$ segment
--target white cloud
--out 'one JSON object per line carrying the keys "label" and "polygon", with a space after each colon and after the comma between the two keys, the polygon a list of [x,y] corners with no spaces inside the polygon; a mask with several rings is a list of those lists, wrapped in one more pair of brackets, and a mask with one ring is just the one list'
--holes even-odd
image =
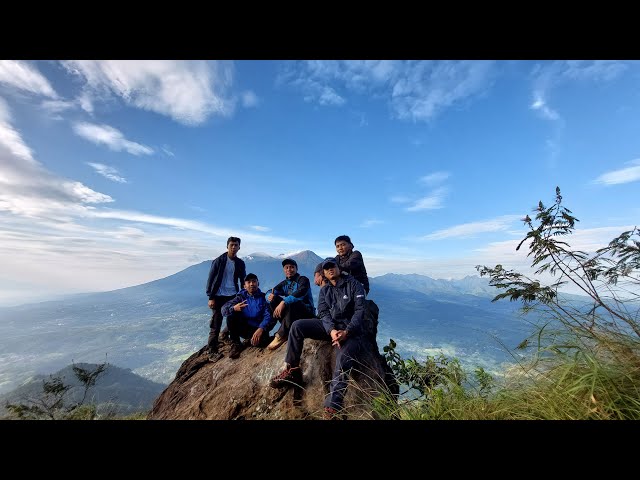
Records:
{"label": "white cloud", "polygon": [[441,183],[445,181],[450,175],[448,172],[440,171],[421,177],[418,181],[429,186],[433,186]]}
{"label": "white cloud", "polygon": [[0,60],[0,84],[4,84],[14,89],[28,92],[36,95],[40,95],[52,98],[58,98],[57,94],[52,87],[49,82],[36,68],[26,61],[16,60]]}
{"label": "white cloud", "polygon": [[500,231],[507,231],[514,221],[522,219],[520,215],[505,215],[492,219],[467,223],[458,225],[437,231],[433,233],[421,237],[422,240],[438,240],[448,238],[466,238],[473,237],[480,233]]}
{"label": "white cloud", "polygon": [[544,100],[542,92],[534,92],[534,101],[531,106],[531,110],[532,109],[539,112],[543,118],[554,121],[557,121],[561,119],[559,114],[554,110],[549,107]]}
{"label": "white cloud", "polygon": [[[233,112],[234,104],[228,97],[228,91],[232,83],[233,75],[233,65],[229,62],[210,62],[190,60],[79,60],[61,62],[68,71],[79,76],[86,82],[85,93],[90,98],[107,94],[117,95],[128,105],[165,115],[185,125],[200,125],[211,115],[229,115]],[[84,104],[88,106],[92,103],[85,99]]]}
{"label": "white cloud", "polygon": [[93,168],[99,174],[110,180],[120,183],[127,183],[127,181],[124,177],[120,176],[118,170],[113,167],[98,163],[87,162],[87,164]]}
{"label": "white cloud", "polygon": [[55,119],[63,119],[58,114],[65,111],[77,108],[76,103],[72,101],[60,100],[46,100],[42,102],[41,107],[47,112]]}
{"label": "white cloud", "polygon": [[628,183],[640,180],[640,159],[636,159],[627,163],[635,166],[632,166],[612,171],[602,174],[592,182],[607,185],[611,185]]}
{"label": "white cloud", "polygon": [[175,157],[175,155],[170,149],[168,146],[164,145],[163,147],[162,145],[162,150],[166,155],[171,157]]}
{"label": "white cloud", "polygon": [[584,81],[607,82],[614,80],[624,73],[629,67],[627,62],[612,60],[599,61],[595,60],[579,60],[577,61],[556,61],[538,65],[534,68],[533,73],[534,86],[533,91],[533,101],[530,108],[538,112],[543,118],[553,121],[561,121],[562,119],[559,113],[548,104],[548,98],[551,90],[567,82],[574,81]]}
{"label": "white cloud", "polygon": [[80,136],[96,144],[103,144],[112,150],[116,151],[120,151],[124,150],[134,155],[148,155],[154,152],[152,148],[138,143],[127,140],[120,131],[110,126],[104,124],[100,125],[83,122],[73,124],[73,131]]}
{"label": "white cloud", "polygon": [[317,102],[322,105],[342,105],[346,103],[346,93],[350,92],[388,100],[395,117],[403,120],[424,121],[431,119],[447,108],[483,93],[491,86],[493,75],[493,62],[483,61],[366,61],[311,61],[286,64],[278,79],[279,83],[289,85],[302,92],[305,100]]}
{"label": "white cloud", "polygon": [[407,211],[416,211],[437,209],[444,208],[442,203],[446,194],[447,189],[443,187],[435,190],[429,195],[421,198],[414,202],[412,206],[406,208]]}
{"label": "white cloud", "polygon": [[249,108],[258,106],[259,102],[259,100],[256,94],[252,91],[244,91],[241,97],[242,101],[242,105],[246,108]]}
{"label": "white cloud", "polygon": [[406,196],[402,195],[398,195],[391,197],[389,200],[393,203],[397,203],[399,204],[404,203],[408,203],[412,200]]}
{"label": "white cloud", "polygon": [[363,221],[360,225],[360,227],[365,228],[369,228],[373,226],[385,223],[384,221],[377,219],[370,219]]}
{"label": "white cloud", "polygon": [[271,228],[263,226],[254,225],[254,226],[249,227],[257,231],[264,232],[270,231],[271,229]]}
{"label": "white cloud", "polygon": [[4,99],[0,97],[0,145],[2,145],[13,155],[27,162],[34,163],[31,149],[24,143],[21,137],[11,124],[11,115],[10,110]]}

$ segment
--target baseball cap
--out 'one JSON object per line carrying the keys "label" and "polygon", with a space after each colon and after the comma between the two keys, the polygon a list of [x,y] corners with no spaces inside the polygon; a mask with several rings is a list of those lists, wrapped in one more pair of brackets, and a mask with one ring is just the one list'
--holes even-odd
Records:
{"label": "baseball cap", "polygon": [[331,257],[329,257],[324,259],[321,265],[323,270],[324,269],[327,269],[333,267],[337,265],[335,258]]}
{"label": "baseball cap", "polygon": [[289,258],[282,260],[282,266],[289,265],[287,264],[294,265],[297,269],[298,267],[297,262],[294,260]]}

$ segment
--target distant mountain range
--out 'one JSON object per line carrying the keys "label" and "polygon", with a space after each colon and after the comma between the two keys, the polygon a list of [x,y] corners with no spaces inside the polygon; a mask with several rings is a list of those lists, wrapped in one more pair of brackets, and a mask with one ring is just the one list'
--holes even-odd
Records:
{"label": "distant mountain range", "polygon": [[[133,373],[130,369],[123,369],[110,364],[97,379],[95,386],[89,389],[85,404],[93,404],[97,406],[99,413],[107,411],[119,415],[123,415],[150,410],[155,400],[166,387],[166,385],[150,381]],[[23,385],[8,393],[0,395],[0,419],[8,413],[5,408],[6,403],[30,405],[28,399],[35,399],[42,398],[44,381],[51,380],[48,375],[37,375]],[[75,402],[80,402],[84,393],[84,388],[73,372],[73,367],[70,365],[50,376],[61,379],[64,384],[72,387],[67,393],[65,405],[69,405]],[[80,363],[75,365],[90,372],[94,371],[99,365]]]}
{"label": "distant mountain range", "polygon": [[[101,363],[106,360],[111,364],[127,368],[146,379],[165,384],[170,383],[183,360],[206,343],[211,312],[207,307],[205,288],[211,260],[191,266],[167,277],[140,285],[107,292],[76,295],[67,299],[0,309],[0,393],[10,391],[37,374],[47,374],[73,362]],[[437,280],[421,275],[389,274],[370,278],[371,290],[369,296],[380,308],[379,345],[381,349],[392,338],[397,341],[399,353],[420,358],[439,352],[460,357],[461,361],[496,369],[501,362],[511,360],[500,344],[513,348],[528,334],[530,327],[518,317],[518,304],[507,302],[490,303],[497,292],[481,277],[469,277],[459,280]],[[284,279],[281,262],[284,257],[255,253],[244,257],[248,271],[258,275],[261,289],[265,291]],[[313,280],[313,269],[322,259],[310,250],[291,255],[297,262],[301,273]],[[312,291],[317,304],[319,288],[314,285]]]}

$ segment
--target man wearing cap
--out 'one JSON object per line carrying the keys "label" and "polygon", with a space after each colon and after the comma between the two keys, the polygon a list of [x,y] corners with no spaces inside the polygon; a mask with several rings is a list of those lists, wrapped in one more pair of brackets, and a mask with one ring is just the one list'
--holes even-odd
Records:
{"label": "man wearing cap", "polygon": [[338,254],[336,258],[337,263],[343,275],[346,273],[350,274],[363,284],[366,293],[368,296],[370,288],[368,276],[362,255],[359,251],[355,250],[350,238],[348,235],[340,235],[335,239],[334,243]]}
{"label": "man wearing cap", "polygon": [[321,262],[315,267],[314,274],[314,284],[317,286],[321,287],[321,288],[328,283],[327,279],[324,275],[322,266],[323,262]]}
{"label": "man wearing cap", "polygon": [[271,292],[267,292],[267,300],[272,310],[272,318],[281,320],[281,325],[275,335],[274,339],[268,346],[268,350],[275,350],[287,341],[290,328],[294,321],[303,318],[312,318],[315,314],[315,309],[309,279],[305,276],[299,275],[297,262],[289,257],[281,261],[286,279],[276,285]]}
{"label": "man wearing cap", "polygon": [[336,349],[336,362],[329,394],[325,400],[325,418],[335,418],[341,411],[348,382],[349,371],[357,362],[361,352],[367,345],[372,334],[371,327],[364,319],[365,303],[365,293],[363,285],[351,275],[342,276],[334,258],[327,258],[322,263],[323,272],[328,282],[320,291],[318,306],[318,318],[297,320],[291,327],[285,360],[285,369],[270,381],[270,386],[277,388],[303,384],[300,361],[305,338],[330,341]]}
{"label": "man wearing cap", "polygon": [[251,346],[265,346],[268,342],[269,332],[275,324],[272,320],[265,294],[260,291],[258,277],[252,273],[248,273],[245,278],[243,289],[232,299],[224,304],[222,308],[222,313],[227,319],[227,324],[232,345],[229,355],[231,359],[238,358],[243,349],[240,338],[250,339]]}

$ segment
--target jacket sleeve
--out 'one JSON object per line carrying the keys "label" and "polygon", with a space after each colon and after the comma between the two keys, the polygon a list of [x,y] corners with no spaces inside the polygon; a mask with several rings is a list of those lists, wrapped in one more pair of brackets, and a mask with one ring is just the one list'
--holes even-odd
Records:
{"label": "jacket sleeve", "polygon": [[365,298],[365,291],[363,285],[358,281],[352,278],[349,284],[350,295],[354,300],[354,313],[346,329],[349,335],[359,335],[364,333],[364,326]]}
{"label": "jacket sleeve", "polygon": [[329,289],[329,287],[324,286],[320,291],[318,305],[318,316],[322,321],[326,333],[330,335],[331,330],[335,329],[333,319],[330,313],[330,309],[325,297]]}
{"label": "jacket sleeve", "polygon": [[244,301],[244,296],[243,298],[242,294],[238,293],[236,296],[224,304],[221,309],[221,313],[224,317],[232,315],[234,312],[233,308],[235,305]]}
{"label": "jacket sleeve", "polygon": [[262,306],[263,314],[263,318],[258,327],[261,328],[268,333],[275,325],[271,316],[270,310],[266,298],[263,297],[263,302]]}
{"label": "jacket sleeve", "polygon": [[286,281],[287,280],[283,281],[282,281],[279,283],[274,287],[273,286],[272,293],[275,295],[283,296],[284,294],[284,285]]}
{"label": "jacket sleeve", "polygon": [[205,291],[210,300],[214,297],[214,293],[212,290],[215,279],[218,261],[218,257],[212,261],[206,285],[206,289]]}
{"label": "jacket sleeve", "polygon": [[283,299],[286,305],[295,302],[303,300],[310,288],[310,283],[309,279],[305,276],[300,276],[297,281],[297,288],[292,294],[288,296]]}

